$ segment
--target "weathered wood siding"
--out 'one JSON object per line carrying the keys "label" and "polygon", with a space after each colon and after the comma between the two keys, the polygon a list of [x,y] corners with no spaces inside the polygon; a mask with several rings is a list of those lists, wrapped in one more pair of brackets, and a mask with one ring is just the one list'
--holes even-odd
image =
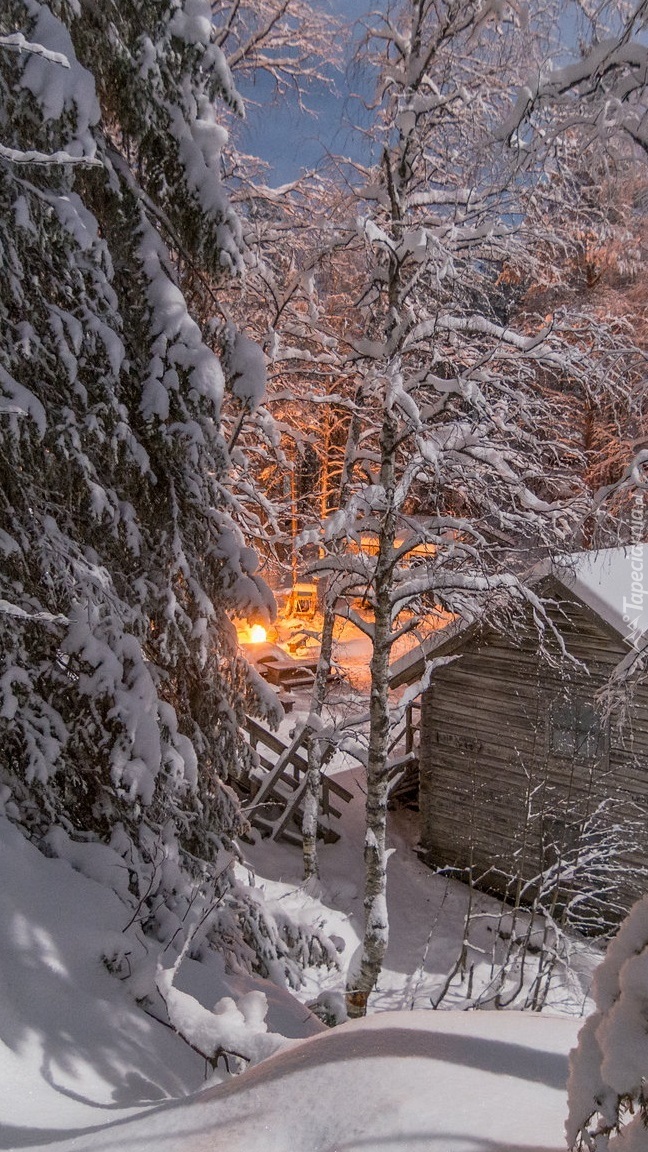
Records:
{"label": "weathered wood siding", "polygon": [[589,672],[561,659],[556,645],[553,665],[540,657],[535,629],[531,625],[512,639],[492,634],[466,642],[457,659],[434,675],[432,687],[423,695],[421,721],[420,784],[421,842],[432,866],[471,870],[476,881],[487,888],[514,893],[516,879],[529,883],[557,860],[561,847],[573,855],[584,822],[604,802],[611,807],[607,820],[644,816],[645,831],[639,855],[626,853],[611,879],[610,906],[628,907],[639,894],[628,864],[648,860],[648,688],[638,688],[626,723],[620,729],[612,718],[603,748],[594,763],[557,756],[551,752],[549,718],[551,702],[571,691],[590,703],[628,650],[594,615],[574,604],[553,612],[570,654],[585,665]]}

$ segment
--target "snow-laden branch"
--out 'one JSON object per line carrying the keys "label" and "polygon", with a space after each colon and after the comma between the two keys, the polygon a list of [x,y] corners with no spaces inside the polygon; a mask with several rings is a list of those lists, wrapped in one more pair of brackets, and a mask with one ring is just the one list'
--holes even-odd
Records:
{"label": "snow-laden branch", "polygon": [[342,602],[336,606],[336,614],[354,624],[360,631],[373,640],[375,632],[374,626],[363,618],[358,612],[354,610],[350,604]]}
{"label": "snow-laden branch", "polygon": [[206,1008],[192,995],[177,988],[174,982],[179,970],[199,932],[203,932],[217,906],[217,900],[202,913],[192,929],[188,930],[183,946],[172,966],[165,969],[159,960],[156,967],[156,986],[165,1004],[171,1026],[192,1048],[211,1061],[216,1061],[221,1055],[237,1057],[246,1062],[256,1063],[273,1054],[287,1043],[286,1038],[277,1033],[269,1033],[265,1019],[268,1009],[267,997],[262,991],[253,990],[241,997],[237,1003],[230,997],[222,997],[211,1010]]}
{"label": "snow-laden branch", "polygon": [[395,607],[399,602],[433,592],[442,593],[446,596],[452,592],[488,594],[504,589],[511,593],[520,590],[520,583],[514,575],[508,573],[485,576],[474,573],[447,571],[431,568],[422,572],[418,569],[394,588],[391,594],[391,602]]}
{"label": "snow-laden branch", "polygon": [[14,164],[37,166],[49,166],[53,165],[98,167],[102,167],[102,161],[96,157],[88,156],[76,156],[63,150],[52,153],[45,153],[35,150],[21,150],[10,148],[0,144],[0,158]]}
{"label": "snow-laden branch", "polygon": [[6,35],[0,35],[0,47],[37,55],[51,62],[58,64],[62,67],[69,69],[70,63],[66,54],[48,49],[41,44],[28,41],[22,33],[18,32]]}
{"label": "snow-laden branch", "polygon": [[535,353],[537,357],[562,365],[565,361],[545,341],[551,329],[547,329],[533,336],[523,335],[509,327],[499,325],[478,314],[467,316],[456,316],[442,314],[414,326],[407,336],[403,345],[405,351],[441,332],[454,332],[492,337],[499,342],[527,354]]}
{"label": "snow-laden branch", "polygon": [[434,673],[441,668],[445,667],[461,658],[460,654],[454,654],[449,656],[432,658],[426,661],[423,676],[407,688],[400,698],[397,705],[391,710],[392,721],[394,725],[398,724],[404,717],[409,706],[422,695],[425,690],[429,687]]}
{"label": "snow-laden branch", "polygon": [[28,622],[39,622],[68,625],[69,621],[66,616],[58,614],[54,614],[44,611],[29,612],[19,606],[4,599],[0,599],[0,614],[9,616]]}
{"label": "snow-laden branch", "polygon": [[[520,89],[514,106],[509,115],[496,132],[496,138],[502,141],[511,141],[538,104],[555,102],[571,92],[580,91],[580,95],[591,95],[596,92],[605,77],[612,73],[631,72],[633,76],[631,89],[644,89],[648,81],[648,47],[636,41],[625,42],[622,38],[607,39],[596,45],[579,60],[560,68],[554,69]],[[626,90],[622,94],[626,99],[630,92]]]}
{"label": "snow-laden branch", "polygon": [[[88,155],[77,156],[63,149],[49,154],[38,150],[26,150],[11,148],[0,143],[0,159],[15,164],[37,166],[53,165],[101,167],[101,161],[94,156]],[[0,48],[11,50],[36,56],[70,71],[71,67],[70,61],[65,53],[49,49],[40,43],[28,41],[21,32],[0,36]]]}
{"label": "snow-laden branch", "polygon": [[648,491],[648,447],[639,451],[624,471],[620,479],[613,484],[601,488],[595,495],[595,504],[598,508],[607,500],[612,493],[625,489],[634,489]]}
{"label": "snow-laden branch", "polygon": [[337,26],[333,17],[300,0],[217,0],[212,0],[211,8],[216,40],[235,75],[266,76],[280,93],[290,89],[296,96],[300,107],[306,109],[306,100],[311,84],[316,83],[332,88],[330,67],[339,65],[335,49]]}

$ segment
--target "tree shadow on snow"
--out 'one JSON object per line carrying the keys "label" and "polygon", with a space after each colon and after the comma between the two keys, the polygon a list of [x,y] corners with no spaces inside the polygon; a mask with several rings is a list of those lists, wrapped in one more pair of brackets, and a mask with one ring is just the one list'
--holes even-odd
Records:
{"label": "tree shadow on snow", "polygon": [[[0,852],[3,881],[0,895],[0,1042],[22,1062],[28,1052],[25,1074],[49,1087],[49,1102],[43,1115],[58,1119],[56,1100],[59,1095],[98,1112],[165,1101],[199,1088],[205,1063],[182,1044],[174,1034],[145,1016],[102,962],[102,955],[127,943],[120,931],[129,911],[111,891],[80,876],[64,861],[42,857],[16,830],[4,830]],[[3,1119],[15,1126],[13,1145],[23,1146],[16,1138],[24,1112],[20,1096],[14,1102],[6,1085],[0,1096]],[[74,1104],[68,1112],[60,1105],[64,1124],[74,1117]],[[80,1126],[92,1119],[76,1108]],[[96,1086],[97,1099],[88,1099],[88,1085]]]}
{"label": "tree shadow on snow", "polygon": [[533,1082],[561,1091],[567,1086],[568,1056],[534,1049],[505,1041],[445,1033],[430,1032],[416,1029],[390,1027],[380,1031],[370,1028],[349,1033],[342,1029],[318,1036],[315,1040],[280,1053],[228,1083],[204,1090],[196,1097],[197,1101],[205,1101],[247,1090],[255,1083],[273,1082],[300,1071],[331,1063],[380,1058],[395,1059],[428,1059],[453,1064]]}
{"label": "tree shadow on snow", "polygon": [[416,1143],[420,1143],[422,1152],[451,1152],[459,1147],[462,1152],[556,1152],[555,1146],[544,1146],[516,1143],[504,1143],[500,1140],[494,1141],[484,1137],[465,1136],[455,1130],[447,1132],[403,1133],[397,1135],[391,1134],[383,1138],[373,1135],[365,1139],[361,1137],[342,1142],[338,1141],[330,1148],[322,1149],[322,1152],[364,1152],[367,1148],[379,1150],[382,1146],[391,1150],[400,1145],[410,1148]]}

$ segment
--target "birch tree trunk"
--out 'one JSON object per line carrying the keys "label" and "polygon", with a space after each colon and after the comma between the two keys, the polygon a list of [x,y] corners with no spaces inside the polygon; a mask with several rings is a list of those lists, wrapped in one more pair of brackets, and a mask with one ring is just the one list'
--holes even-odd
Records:
{"label": "birch tree trunk", "polygon": [[368,999],[380,976],[388,942],[386,827],[388,791],[388,755],[390,724],[389,693],[389,663],[392,639],[392,609],[391,598],[394,564],[395,516],[395,458],[397,434],[396,423],[387,394],[381,438],[381,485],[384,495],[384,508],[379,537],[379,548],[375,573],[374,626],[373,649],[371,662],[370,721],[367,773],[366,819],[364,853],[365,875],[364,905],[365,921],[360,971],[352,974],[347,989],[347,1009],[350,1017],[365,1016]]}
{"label": "birch tree trunk", "polygon": [[[319,866],[317,852],[317,839],[323,746],[322,738],[316,727],[311,727],[307,739],[308,769],[302,823],[304,880],[319,876]],[[319,719],[322,714],[327,682],[332,659],[333,634],[335,619],[334,602],[329,602],[328,597],[325,605],[320,652],[311,702],[311,715]]]}

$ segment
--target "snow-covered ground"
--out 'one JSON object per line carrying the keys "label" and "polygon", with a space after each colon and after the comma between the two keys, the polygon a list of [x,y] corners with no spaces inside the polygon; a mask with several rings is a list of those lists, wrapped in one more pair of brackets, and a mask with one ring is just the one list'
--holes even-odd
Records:
{"label": "snow-covered ground", "polygon": [[[416,857],[417,815],[405,809],[398,809],[389,815],[388,838],[390,853],[388,868],[389,946],[379,984],[369,1001],[369,1011],[427,1008],[437,1001],[461,952],[469,894],[465,884],[435,875]],[[296,920],[305,924],[317,922],[339,943],[340,971],[308,969],[301,997],[312,1000],[325,989],[341,991],[359,953],[363,920],[363,813],[364,793],[360,768],[338,774],[339,781],[354,794],[354,801],[344,810],[340,823],[341,841],[319,847],[320,880],[302,884],[300,850],[264,840],[247,849],[247,856],[258,872],[258,881],[272,907],[276,901]],[[512,922],[510,910],[488,896],[473,894],[470,939],[463,976],[458,971],[444,996],[442,1007],[466,1009],[471,998],[486,992],[508,948],[511,929],[522,935],[528,922],[522,913],[516,927]],[[592,1008],[588,995],[601,952],[596,945],[572,936],[564,941],[564,961],[556,963],[546,1004],[553,1014],[582,1016]],[[533,948],[525,960],[524,987],[528,987],[536,972],[537,956]],[[512,960],[510,986],[519,978],[519,964]]]}
{"label": "snow-covered ground", "polygon": [[[340,969],[309,969],[298,999],[268,983],[226,973],[217,957],[205,963],[185,959],[176,983],[208,1009],[219,1001],[223,1022],[242,1018],[233,1001],[258,1020],[260,991],[270,1003],[263,1043],[279,1052],[232,1080],[221,1062],[217,1074],[164,1023],[152,1019],[135,1004],[127,983],[108,971],[102,957],[124,952],[125,906],[115,894],[62,859],[45,858],[6,820],[0,817],[0,858],[3,879],[0,919],[0,1149],[181,1151],[308,1152],[378,1149],[382,1152],[477,1152],[563,1148],[567,1052],[575,1041],[596,956],[586,948],[574,957],[571,974],[558,974],[550,1015],[510,1012],[431,1011],[430,997],[436,997],[461,948],[466,892],[462,885],[432,876],[411,851],[413,815],[403,811],[392,816],[389,885],[391,939],[385,969],[366,1020],[327,1030],[304,1005],[320,996],[335,1008],[359,945],[362,913],[362,786],[358,770],[350,769],[341,778],[357,797],[344,813],[342,841],[321,848],[321,881],[302,886],[299,850],[267,841],[249,847],[249,862],[265,875],[257,880],[268,899],[306,923],[318,923],[337,939]],[[474,969],[472,992],[486,983],[499,922],[497,906],[482,897],[478,936],[470,953]],[[468,982],[455,977],[443,1007],[466,1007]]]}
{"label": "snow-covered ground", "polygon": [[204,1088],[205,1063],[168,1029],[142,1013],[130,999],[123,983],[108,973],[99,958],[121,933],[124,909],[118,898],[62,861],[43,858],[5,819],[0,819],[0,856],[3,874],[0,965],[0,1148],[158,1152],[296,1152],[375,1149],[409,1152],[438,1148],[444,1152],[475,1152],[479,1149],[560,1149],[565,1105],[566,1055],[581,1021],[507,1013],[383,1012],[307,1039],[289,1041],[279,1053],[235,1079]]}
{"label": "snow-covered ground", "polygon": [[[187,1100],[155,1108],[132,1120],[108,1115],[96,1126],[53,1146],[63,1152],[91,1149],[155,1152],[347,1152],[553,1152],[564,1147],[563,1124],[567,1052],[576,1034],[575,1022],[519,1014],[399,1013],[372,1016],[365,1022],[355,1022],[294,1045],[227,1084],[211,1087]],[[42,1144],[21,1137],[20,1146],[51,1150],[52,1132]]]}

